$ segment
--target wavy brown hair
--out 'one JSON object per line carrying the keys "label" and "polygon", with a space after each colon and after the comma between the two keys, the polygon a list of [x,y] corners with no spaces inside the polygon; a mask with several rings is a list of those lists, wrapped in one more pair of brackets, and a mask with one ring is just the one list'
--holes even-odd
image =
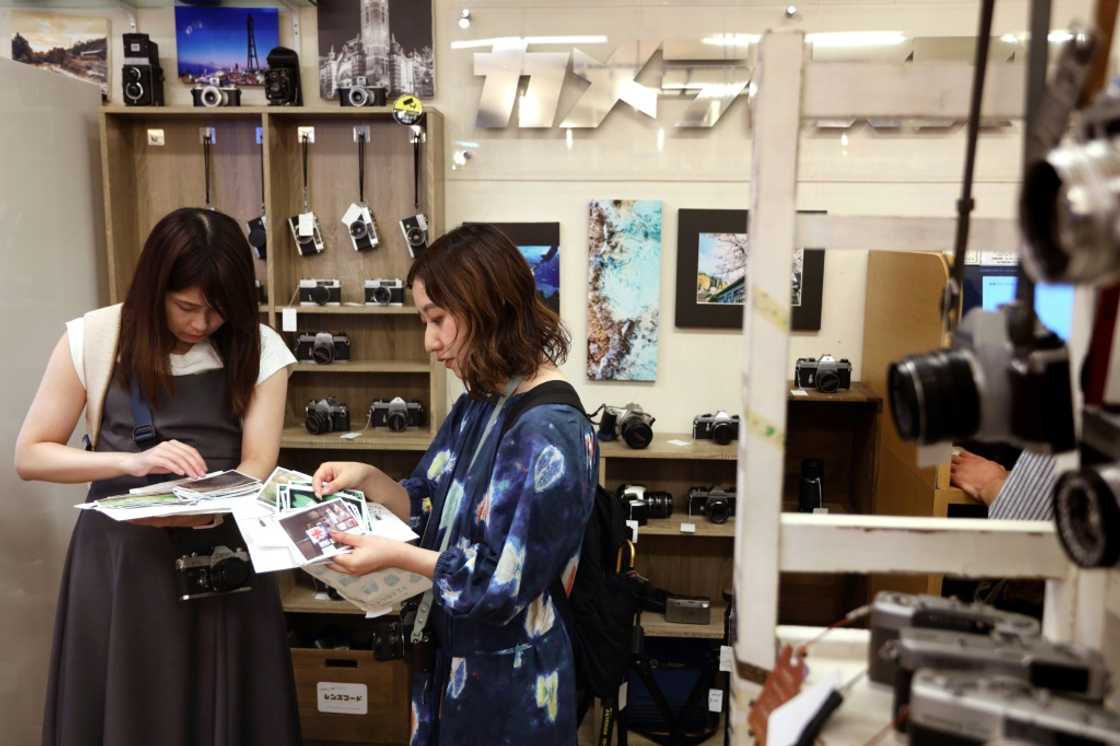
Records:
{"label": "wavy brown hair", "polygon": [[469,393],[476,397],[496,393],[502,384],[515,376],[531,377],[545,360],[558,365],[568,356],[570,336],[558,316],[538,296],[531,268],[513,242],[493,225],[472,223],[458,227],[438,239],[415,260],[406,280],[410,288],[416,279],[422,281],[432,302],[452,314],[463,327],[460,333],[466,333],[459,362],[460,374]]}
{"label": "wavy brown hair", "polygon": [[165,307],[165,294],[198,287],[208,303],[225,321],[209,339],[224,364],[229,404],[239,417],[246,413],[259,372],[261,344],[254,270],[247,242],[236,220],[222,213],[202,208],[180,208],[158,221],[145,242],[122,312],[117,374],[127,386],[136,375],[144,396],[153,408],[158,408],[160,397],[175,392],[169,357],[177,342],[168,325]]}

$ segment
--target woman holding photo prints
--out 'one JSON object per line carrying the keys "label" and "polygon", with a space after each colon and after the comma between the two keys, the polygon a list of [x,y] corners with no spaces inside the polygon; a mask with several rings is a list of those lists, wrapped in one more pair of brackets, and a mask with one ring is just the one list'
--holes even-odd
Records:
{"label": "woman holding photo prints", "polygon": [[[322,494],[356,487],[423,531],[420,547],[371,536],[335,533],[334,538],[353,547],[352,553],[333,558],[333,568],[357,576],[388,567],[402,568],[432,578],[434,593],[421,602],[416,624],[423,629],[424,608],[430,604],[427,626],[435,645],[432,671],[414,673],[412,744],[531,744],[541,746],[576,744],[576,699],[573,654],[552,593],[570,593],[596,488],[598,452],[594,431],[557,367],[571,342],[558,317],[537,296],[530,268],[510,240],[491,225],[459,227],[433,243],[413,264],[408,279],[425,331],[425,347],[461,379],[466,387],[410,478],[398,483],[373,466],[351,462],[325,463],[315,472],[315,489]],[[560,391],[571,395],[574,405],[556,403]]]}
{"label": "woman holding photo prints", "polygon": [[[213,210],[184,208],[163,217],[146,240],[125,304],[97,310],[71,322],[53,352],[16,443],[16,468],[22,479],[72,483],[91,481],[88,500],[127,493],[129,489],[181,476],[197,477],[213,470],[236,469],[261,479],[276,465],[283,421],[288,366],[296,362],[277,333],[259,323],[253,267],[245,237],[235,220]],[[104,744],[115,746],[296,746],[300,741],[292,668],[278,592],[271,576],[250,576],[249,591],[181,601],[176,560],[193,552],[208,556],[215,546],[244,546],[234,522],[211,516],[191,516],[118,523],[95,511],[79,512],[62,578],[43,727],[43,744],[64,746]],[[84,407],[92,450],[67,446]],[[155,437],[139,427],[150,410]]]}

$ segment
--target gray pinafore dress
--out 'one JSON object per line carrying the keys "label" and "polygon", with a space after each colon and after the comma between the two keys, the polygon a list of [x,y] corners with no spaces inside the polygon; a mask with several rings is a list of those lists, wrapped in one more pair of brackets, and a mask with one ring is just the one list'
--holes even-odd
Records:
{"label": "gray pinafore dress", "polygon": [[[43,746],[297,746],[300,742],[295,688],[284,618],[275,582],[269,574],[253,576],[253,591],[189,601],[178,600],[175,560],[186,553],[208,551],[213,545],[244,546],[234,521],[227,518],[217,529],[166,529],[115,522],[93,511],[81,511],[69,545],[58,604],[43,727]],[[209,470],[234,468],[240,461],[241,424],[228,405],[223,369],[174,378],[175,394],[163,396],[152,417],[160,439],[185,442],[200,450]],[[107,392],[97,451],[137,452],[128,390],[115,378]],[[91,483],[88,500],[119,493],[170,476],[125,477]]]}

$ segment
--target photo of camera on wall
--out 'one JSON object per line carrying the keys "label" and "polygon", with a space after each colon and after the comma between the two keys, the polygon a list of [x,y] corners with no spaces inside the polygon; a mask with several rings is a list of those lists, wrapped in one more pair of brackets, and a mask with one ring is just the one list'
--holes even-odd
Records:
{"label": "photo of camera on wall", "polygon": [[816,390],[823,393],[834,393],[840,390],[850,389],[852,366],[847,359],[836,360],[832,355],[823,355],[819,358],[798,358],[795,363],[794,382],[796,387],[802,389]]}
{"label": "photo of camera on wall", "polygon": [[617,494],[622,501],[628,512],[627,519],[635,521],[640,525],[646,525],[650,518],[661,519],[671,517],[673,509],[673,497],[669,492],[648,490],[644,485],[632,484],[623,484],[618,489]]}
{"label": "photo of camera on wall", "polygon": [[351,423],[350,411],[347,405],[330,396],[307,403],[305,410],[305,428],[309,433],[317,435],[333,432],[349,432]]}
{"label": "photo of camera on wall", "polygon": [[267,56],[268,69],[264,72],[264,85],[266,97],[270,105],[286,105],[299,106],[303,104],[302,97],[298,55],[294,50],[279,46],[272,49]]}
{"label": "photo of camera on wall", "polygon": [[601,418],[598,425],[597,436],[600,441],[614,441],[621,437],[630,448],[641,449],[648,447],[653,438],[652,426],[655,421],[655,417],[645,412],[638,404],[630,402],[625,407],[603,406]]}
{"label": "photo of camera on wall", "polygon": [[398,278],[375,278],[364,281],[364,296],[366,305],[387,306],[402,306],[405,298],[405,291],[403,281]]}
{"label": "photo of camera on wall", "polygon": [[130,106],[164,106],[164,75],[159,60],[157,43],[151,41],[148,34],[138,33],[124,33],[123,38],[124,57],[122,69],[122,92],[124,103]]}
{"label": "photo of camera on wall", "polygon": [[735,514],[736,495],[733,489],[729,490],[717,487],[694,487],[689,490],[687,500],[689,517],[704,516],[713,524],[722,524]]}
{"label": "photo of camera on wall", "polygon": [[386,427],[393,432],[401,432],[408,428],[418,428],[423,426],[425,421],[424,407],[421,402],[412,400],[407,401],[401,397],[395,397],[388,400],[376,400],[370,405],[369,420],[370,426],[374,428]]}
{"label": "photo of camera on wall", "polygon": [[738,415],[733,415],[721,410],[713,414],[704,414],[696,416],[693,421],[692,435],[694,439],[710,439],[720,445],[727,445],[738,437],[740,419]]}
{"label": "photo of camera on wall", "polygon": [[298,286],[298,296],[300,305],[315,306],[330,305],[334,306],[341,305],[341,282],[337,279],[300,278]]}
{"label": "photo of camera on wall", "polygon": [[230,107],[237,107],[241,105],[241,91],[235,84],[226,84],[223,73],[208,78],[206,83],[193,87],[191,91],[193,106],[207,108]]}
{"label": "photo of camera on wall", "polygon": [[383,87],[369,86],[366,76],[356,76],[352,79],[347,79],[342,81],[337,88],[340,106],[346,107],[386,106],[387,90]]}
{"label": "photo of camera on wall", "polygon": [[414,258],[428,246],[428,224],[424,214],[418,213],[404,218],[400,222],[401,230],[406,242],[410,257]]}
{"label": "photo of camera on wall", "polygon": [[342,217],[340,222],[346,227],[355,252],[376,249],[380,243],[373,217],[368,207],[364,204],[352,203]]}
{"label": "photo of camera on wall", "polygon": [[252,569],[249,556],[244,549],[230,550],[227,546],[219,545],[213,548],[210,553],[201,555],[194,553],[180,557],[175,564],[177,582],[180,600],[190,600],[253,590],[251,584]]}
{"label": "photo of camera on wall", "polygon": [[337,361],[351,361],[351,341],[348,335],[340,332],[301,332],[298,337],[294,352],[296,359],[301,362],[310,362],[323,365],[330,364]]}

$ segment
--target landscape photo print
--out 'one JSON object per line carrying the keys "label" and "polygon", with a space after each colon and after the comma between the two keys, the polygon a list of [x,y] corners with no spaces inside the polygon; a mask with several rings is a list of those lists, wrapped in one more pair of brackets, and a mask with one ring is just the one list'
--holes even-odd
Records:
{"label": "landscape photo print", "polygon": [[108,51],[109,21],[104,18],[25,10],[11,10],[9,23],[12,30],[10,57],[15,61],[46,69],[99,87],[103,101],[108,99],[109,87],[108,64]]}

